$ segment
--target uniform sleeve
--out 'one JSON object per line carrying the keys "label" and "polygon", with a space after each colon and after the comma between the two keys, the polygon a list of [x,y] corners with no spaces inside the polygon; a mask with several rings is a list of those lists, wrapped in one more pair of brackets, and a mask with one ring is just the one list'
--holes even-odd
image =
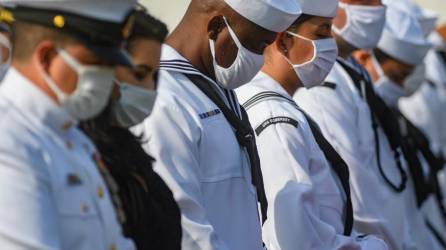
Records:
{"label": "uniform sleeve", "polygon": [[[61,249],[59,230],[57,222],[57,213],[50,184],[49,174],[42,157],[38,150],[22,141],[18,140],[6,132],[2,129],[2,142],[0,145],[0,245],[2,249]],[[29,142],[33,139],[23,136],[19,138],[26,138]]]}
{"label": "uniform sleeve", "polygon": [[155,170],[164,180],[172,191],[182,213],[182,221],[183,235],[182,244],[183,248],[194,249],[225,250],[229,248],[219,239],[207,217],[202,198],[202,192],[198,178],[199,160],[197,160],[200,131],[198,125],[188,117],[184,110],[179,110],[175,106],[167,104],[164,105],[158,101],[151,117],[144,122],[142,131],[147,136],[148,140],[144,147],[146,151],[156,159],[155,164]]}
{"label": "uniform sleeve", "polygon": [[[374,170],[376,167],[376,160],[375,153],[371,154],[370,150],[374,150],[374,140],[366,145],[361,145],[359,138],[361,138],[361,131],[366,131],[371,128],[371,120],[360,121],[357,112],[371,112],[366,110],[355,110],[359,106],[353,100],[352,92],[344,93],[338,90],[334,90],[322,87],[318,87],[310,90],[301,90],[296,94],[295,99],[300,106],[318,123],[326,137],[339,153],[349,166],[350,172],[351,193],[354,204],[355,228],[365,228],[368,232],[378,236],[383,239],[391,246],[399,248],[404,237],[404,232],[400,230],[402,225],[395,225],[383,215],[382,203],[388,209],[392,204],[387,199],[386,195],[377,193],[369,194],[368,198],[375,197],[372,201],[368,200],[364,200],[363,193],[370,193],[369,187],[378,187],[384,185]],[[403,216],[400,214],[394,217],[396,218]],[[393,204],[399,201],[393,200]],[[364,148],[369,151],[363,151]],[[384,190],[388,188],[383,186]]]}
{"label": "uniform sleeve", "polygon": [[338,234],[334,226],[320,218],[321,211],[316,199],[322,198],[316,194],[318,187],[314,185],[307,173],[314,170],[309,169],[312,160],[309,145],[295,127],[285,123],[280,123],[267,127],[257,138],[259,154],[261,159],[262,169],[265,181],[265,187],[269,204],[268,219],[264,226],[264,236],[269,250],[318,249],[324,250],[335,249],[368,249],[372,250],[387,249],[384,242],[374,237],[358,238],[353,236],[349,237]]}

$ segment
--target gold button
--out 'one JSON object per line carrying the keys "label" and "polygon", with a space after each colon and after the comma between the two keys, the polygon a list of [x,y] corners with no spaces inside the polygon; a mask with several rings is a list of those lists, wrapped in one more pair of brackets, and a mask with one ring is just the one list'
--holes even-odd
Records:
{"label": "gold button", "polygon": [[81,211],[84,213],[88,213],[89,209],[88,205],[83,203],[81,206]]}
{"label": "gold button", "polygon": [[71,150],[71,148],[72,150],[74,146],[72,142],[68,141],[64,142],[66,143],[66,147]]}
{"label": "gold button", "polygon": [[62,128],[65,132],[67,130],[69,129],[73,126],[72,122],[68,121],[67,121],[63,123]]}
{"label": "gold button", "polygon": [[63,16],[59,15],[58,15],[54,17],[53,22],[54,25],[59,28],[63,28],[65,25],[65,18]]}
{"label": "gold button", "polygon": [[114,243],[113,243],[110,249],[111,250],[117,250],[116,244]]}
{"label": "gold button", "polygon": [[97,193],[98,197],[102,199],[104,197],[105,193],[103,187],[98,187],[97,189]]}

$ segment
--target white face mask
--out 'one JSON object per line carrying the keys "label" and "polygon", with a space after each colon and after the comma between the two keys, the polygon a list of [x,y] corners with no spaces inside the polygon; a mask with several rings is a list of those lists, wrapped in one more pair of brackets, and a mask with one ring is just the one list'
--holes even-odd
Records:
{"label": "white face mask", "polygon": [[61,49],[57,52],[69,66],[77,72],[78,76],[78,80],[76,88],[72,94],[68,95],[63,92],[52,78],[42,69],[43,76],[48,85],[56,95],[60,103],[73,118],[80,120],[86,120],[94,117],[102,111],[108,103],[114,82],[114,70],[112,67],[94,66],[88,66],[80,64],[79,62],[65,51]]}
{"label": "white face mask", "polygon": [[335,62],[338,55],[338,50],[337,45],[335,39],[332,38],[316,40],[312,40],[307,38],[291,32],[286,32],[291,35],[307,41],[311,42],[314,48],[314,54],[311,60],[302,64],[293,64],[288,58],[284,56],[285,59],[290,63],[304,87],[308,89],[322,84],[325,79],[331,70]]}
{"label": "white face mask", "polygon": [[421,63],[421,64],[417,66],[412,74],[407,78],[406,79],[404,83],[405,96],[410,96],[416,92],[421,86],[424,82],[426,78],[426,67],[425,63]]}
{"label": "white face mask", "polygon": [[264,61],[264,56],[262,55],[256,54],[243,47],[236,35],[227,22],[226,18],[223,17],[227,27],[230,35],[232,39],[238,48],[238,53],[236,58],[231,66],[227,68],[224,68],[218,65],[215,54],[215,42],[211,39],[209,40],[210,48],[211,53],[213,58],[213,63],[215,74],[216,79],[218,83],[222,85],[223,88],[228,89],[234,89],[239,87],[251,81],[254,76],[258,73],[263,65]]}
{"label": "white face mask", "polygon": [[383,6],[374,6],[352,5],[340,2],[338,7],[345,9],[347,18],[347,21],[344,27],[340,29],[333,25],[333,31],[349,43],[359,49],[371,49],[376,47],[380,39],[384,27],[386,15],[386,8]]}
{"label": "white face mask", "polygon": [[121,95],[119,99],[112,103],[112,111],[114,118],[118,124],[122,127],[127,128],[131,127],[140,123],[151,114],[156,99],[157,93],[155,90],[148,90],[131,84],[125,83],[118,83],[120,90]]}
{"label": "white face mask", "polygon": [[[6,61],[2,62],[0,62],[0,81],[3,80],[3,79],[7,72],[11,64],[12,58],[12,47],[9,38],[5,36],[6,35],[0,33],[0,46],[2,46],[8,49],[9,53],[8,58]],[[0,59],[3,58],[3,51],[4,50],[0,49]]]}
{"label": "white face mask", "polygon": [[391,107],[397,107],[398,102],[401,97],[405,96],[405,90],[396,83],[387,77],[385,73],[377,60],[373,54],[372,56],[372,61],[375,69],[379,77],[375,84],[375,89],[378,95],[383,98],[384,102]]}

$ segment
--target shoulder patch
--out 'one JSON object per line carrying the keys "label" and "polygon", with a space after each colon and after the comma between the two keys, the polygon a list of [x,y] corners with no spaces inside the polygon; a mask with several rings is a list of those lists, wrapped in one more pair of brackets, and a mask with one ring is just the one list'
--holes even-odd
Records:
{"label": "shoulder patch", "polygon": [[319,86],[324,87],[326,87],[332,89],[336,89],[336,83],[330,82],[325,82]]}
{"label": "shoulder patch", "polygon": [[259,136],[265,129],[271,125],[282,123],[285,123],[293,126],[297,128],[298,126],[298,121],[297,121],[294,119],[288,117],[280,116],[281,117],[276,117],[270,118],[265,121],[255,129],[256,135]]}

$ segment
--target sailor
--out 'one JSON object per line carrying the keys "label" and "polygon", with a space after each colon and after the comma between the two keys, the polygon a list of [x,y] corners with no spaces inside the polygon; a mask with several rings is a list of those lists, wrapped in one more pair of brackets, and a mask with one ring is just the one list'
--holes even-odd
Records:
{"label": "sailor", "polygon": [[0,147],[0,245],[2,249],[102,249],[134,249],[133,242],[124,238],[113,204],[116,195],[107,191],[99,170],[107,171],[90,140],[76,127],[78,121],[94,117],[106,106],[113,86],[114,65],[132,65],[127,54],[120,49],[132,25],[132,19],[128,17],[136,2],[117,0],[89,1],[71,0],[49,1],[20,0],[12,1],[2,0],[0,4],[9,4],[11,12],[6,13],[14,19],[12,29],[14,34],[12,64],[0,88],[0,136],[2,140]]}
{"label": "sailor", "polygon": [[274,43],[267,48],[265,54],[266,61],[262,69],[251,82],[237,89],[237,96],[246,109],[255,131],[268,202],[268,217],[263,228],[263,235],[267,248],[272,250],[301,249],[387,249],[385,242],[371,235],[360,237],[356,231],[352,230],[353,218],[348,168],[343,160],[323,136],[316,124],[297,106],[291,97],[299,87],[312,88],[322,83],[334,64],[338,54],[336,42],[331,33],[332,20],[336,15],[338,0],[299,0],[303,13],[287,31],[279,34]]}
{"label": "sailor", "polygon": [[299,90],[294,97],[298,105],[312,117],[319,125],[324,135],[346,162],[350,170],[352,193],[352,200],[354,211],[354,227],[358,232],[376,235],[385,240],[390,249],[406,249],[413,246],[405,211],[407,173],[403,166],[403,162],[399,141],[388,138],[372,113],[367,102],[368,98],[363,98],[367,87],[373,91],[369,76],[364,68],[351,58],[352,53],[359,49],[373,49],[379,41],[385,22],[385,15],[386,9],[379,0],[361,1],[352,1],[340,0],[340,7],[334,22],[334,31],[339,51],[339,57],[323,85],[307,90]]}
{"label": "sailor", "polygon": [[[446,105],[446,26],[443,25],[437,28],[429,37],[429,41],[433,43],[433,48],[429,51],[424,61],[426,65],[426,71],[425,80],[419,91],[410,97],[404,98],[399,102],[399,107],[401,112],[426,135],[430,143],[430,146],[437,158],[446,159],[446,137],[444,132],[446,128],[446,116],[444,112]],[[438,177],[440,187],[438,191],[442,191],[443,195],[441,205],[446,208],[446,171],[443,165],[443,170],[439,170]],[[433,221],[440,229],[442,221]]]}
{"label": "sailor", "polygon": [[[251,250],[262,249],[261,228],[261,220],[265,219],[267,206],[260,167],[252,129],[246,116],[240,107],[233,89],[250,81],[260,69],[263,64],[263,50],[273,42],[277,33],[286,30],[297,18],[301,12],[298,2],[293,0],[192,0],[186,13],[181,22],[167,39],[167,43],[163,48],[160,68],[158,96],[152,115],[133,131],[138,135],[144,134],[147,138],[146,151],[156,159],[155,170],[162,176],[173,192],[182,212],[183,240],[182,249],[212,249]],[[261,214],[259,216],[257,200],[260,201]]]}
{"label": "sailor", "polygon": [[[441,164],[429,147],[429,141],[418,128],[402,115],[398,108],[398,101],[404,96],[410,95],[413,91],[413,84],[407,80],[418,65],[423,64],[423,60],[431,45],[427,40],[418,18],[411,11],[403,10],[409,3],[390,1],[386,4],[389,6],[386,25],[381,39],[376,49],[371,53],[364,51],[360,51],[355,54],[359,62],[365,66],[371,75],[378,95],[380,95],[389,108],[394,112],[399,125],[403,143],[403,150],[410,175],[406,209],[409,221],[412,226],[410,231],[418,249],[445,249],[444,233],[433,227],[434,223],[444,226],[441,207],[437,206],[435,200],[436,193],[432,193],[431,186],[435,189],[439,187],[436,175],[441,168]],[[419,216],[421,211],[424,216]],[[417,82],[418,86],[423,82]],[[427,223],[427,227],[422,224]]]}

